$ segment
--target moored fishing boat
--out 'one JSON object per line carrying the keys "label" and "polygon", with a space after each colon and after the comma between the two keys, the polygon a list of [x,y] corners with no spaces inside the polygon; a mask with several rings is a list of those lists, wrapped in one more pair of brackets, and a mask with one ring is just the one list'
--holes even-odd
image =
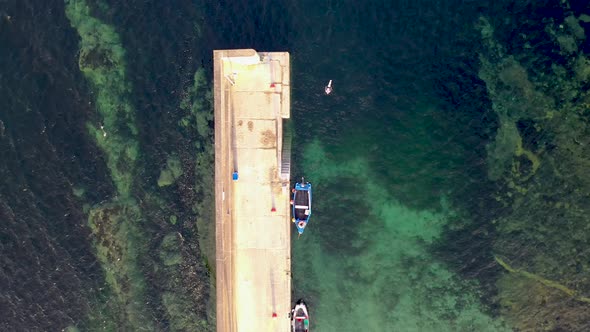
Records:
{"label": "moored fishing boat", "polygon": [[312,191],[312,187],[311,183],[307,182],[302,177],[302,181],[295,184],[295,188],[292,190],[293,194],[293,198],[291,202],[292,205],[293,215],[292,221],[294,222],[297,228],[299,235],[303,233],[309,221],[311,215]]}
{"label": "moored fishing boat", "polygon": [[305,303],[302,299],[299,299],[294,307],[291,312],[292,332],[309,332],[309,315],[307,307]]}

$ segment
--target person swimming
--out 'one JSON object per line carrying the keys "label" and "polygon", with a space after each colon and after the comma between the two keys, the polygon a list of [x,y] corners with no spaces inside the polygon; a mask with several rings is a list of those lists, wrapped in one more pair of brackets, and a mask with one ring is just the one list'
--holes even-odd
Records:
{"label": "person swimming", "polygon": [[333,89],[332,86],[332,80],[329,80],[329,82],[327,86],[325,87],[325,91],[326,95],[330,95]]}

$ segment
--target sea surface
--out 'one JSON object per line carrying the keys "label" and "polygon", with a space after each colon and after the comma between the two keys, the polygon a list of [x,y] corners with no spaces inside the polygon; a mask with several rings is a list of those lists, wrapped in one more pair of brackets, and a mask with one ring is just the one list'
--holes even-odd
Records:
{"label": "sea surface", "polygon": [[[304,177],[314,185],[313,216],[302,237],[292,236],[293,301],[303,297],[310,307],[311,331],[590,331],[590,177],[590,7],[583,1],[563,0],[521,1],[430,0],[300,1],[0,0],[0,331],[214,331],[215,324],[214,254],[211,83],[213,49],[252,48],[261,51],[289,51],[291,59],[293,151],[292,182]],[[325,96],[323,87],[332,79],[334,92]]]}

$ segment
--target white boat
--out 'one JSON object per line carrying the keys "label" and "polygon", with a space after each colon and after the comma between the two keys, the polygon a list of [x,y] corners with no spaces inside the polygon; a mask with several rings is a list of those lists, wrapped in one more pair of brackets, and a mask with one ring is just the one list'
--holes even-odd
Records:
{"label": "white boat", "polygon": [[326,95],[332,94],[331,93],[333,89],[332,86],[332,80],[330,80],[328,84],[325,88],[325,91]]}
{"label": "white boat", "polygon": [[309,315],[307,307],[304,301],[301,299],[297,301],[295,306],[291,312],[292,332],[309,332]]}

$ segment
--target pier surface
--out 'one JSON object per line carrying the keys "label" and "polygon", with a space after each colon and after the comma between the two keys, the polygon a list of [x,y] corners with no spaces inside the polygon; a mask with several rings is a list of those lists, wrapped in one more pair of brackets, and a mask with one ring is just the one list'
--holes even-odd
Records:
{"label": "pier surface", "polygon": [[290,118],[290,71],[289,54],[285,52],[257,52],[251,49],[237,50],[214,50],[215,160],[216,228],[216,268],[217,332],[250,331],[290,331],[288,314],[291,308],[290,216],[289,203],[290,191],[288,171],[281,170],[283,119]]}

